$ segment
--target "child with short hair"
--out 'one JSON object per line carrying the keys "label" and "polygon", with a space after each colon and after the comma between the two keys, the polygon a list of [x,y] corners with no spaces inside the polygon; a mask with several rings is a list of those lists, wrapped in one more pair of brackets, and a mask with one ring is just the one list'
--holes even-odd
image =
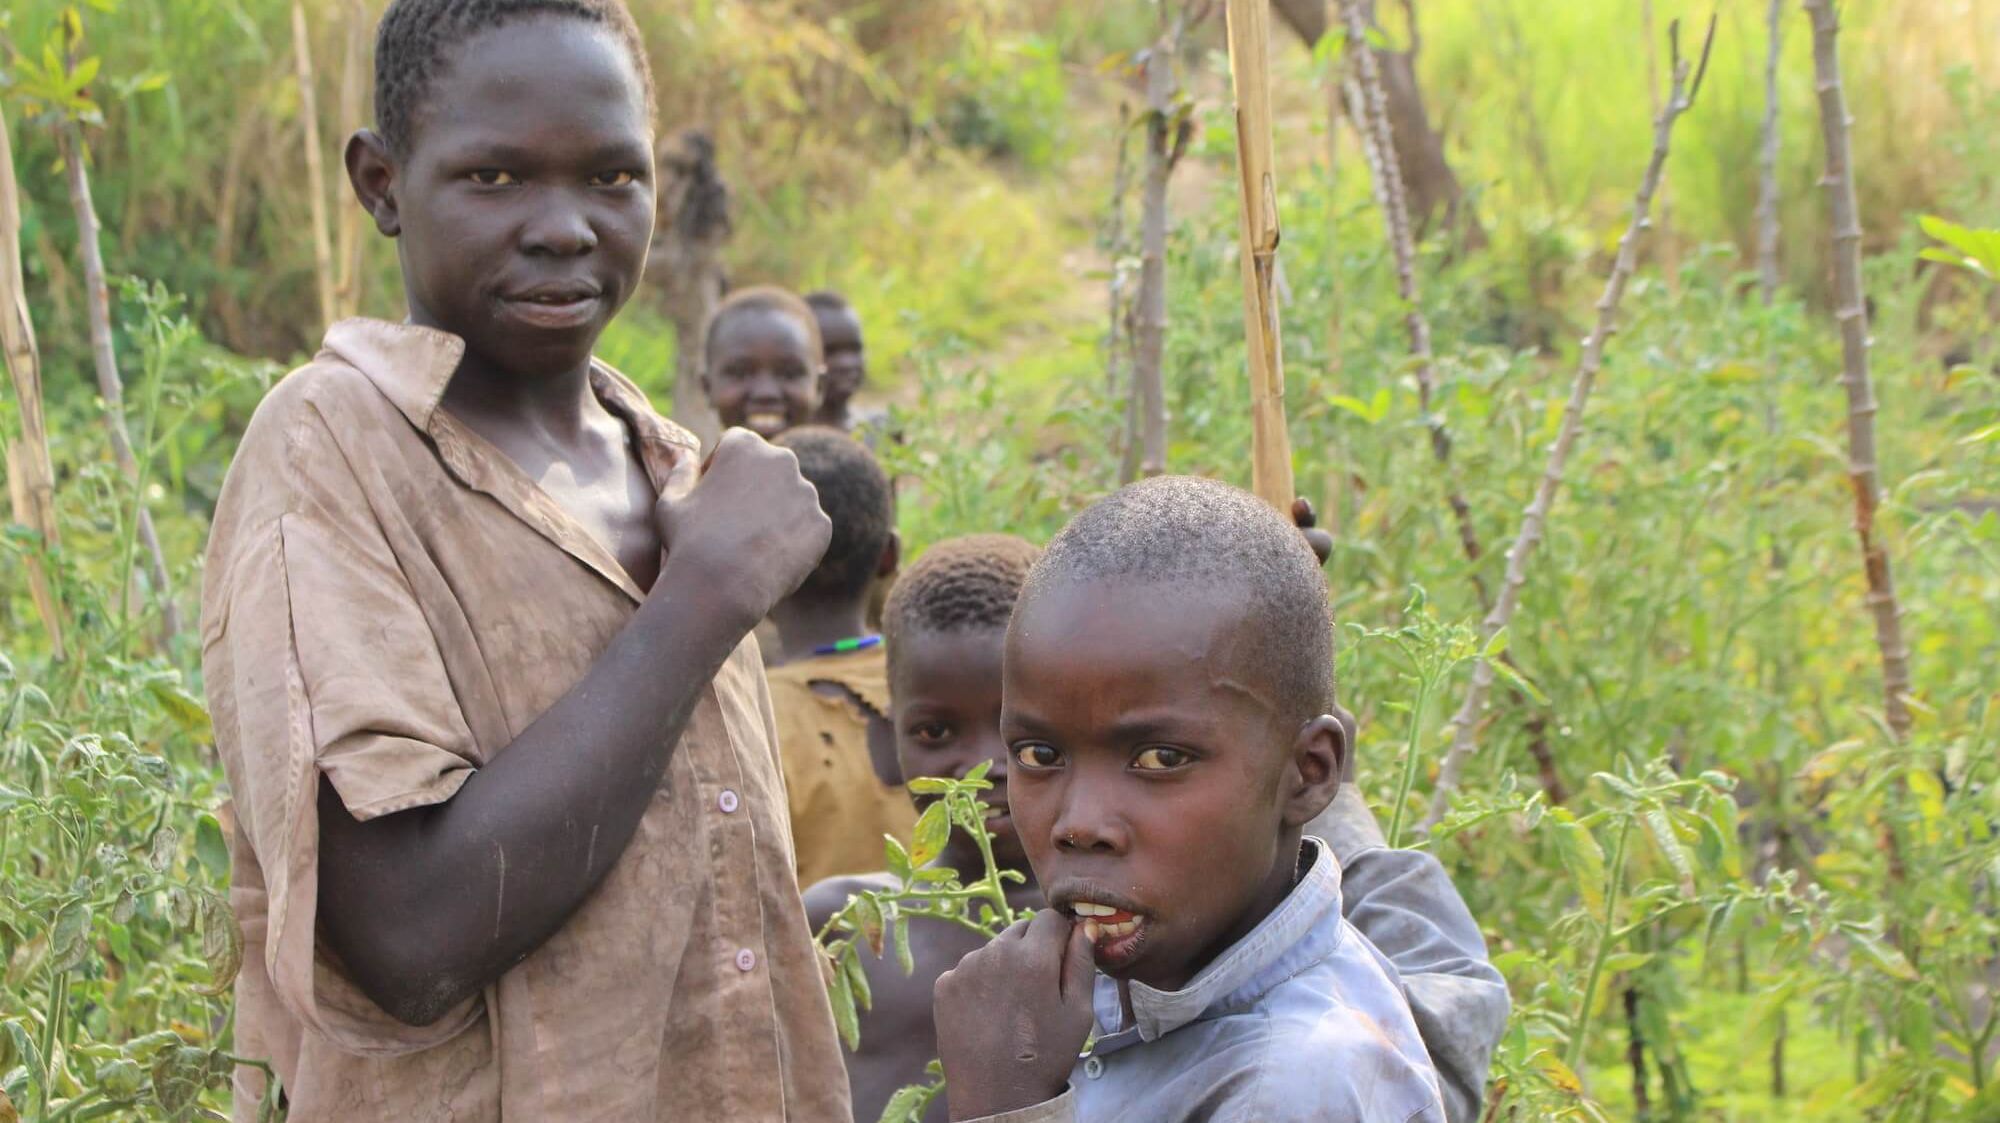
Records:
{"label": "child with short hair", "polygon": [[851,411],[852,400],[866,381],[866,362],[862,328],[857,312],[842,294],[829,290],[819,290],[806,295],[805,299],[815,315],[825,357],[825,375],[822,383],[820,407],[815,417],[816,423],[847,431],[853,431],[863,419]]}
{"label": "child with short hair", "polygon": [[[1073,519],[1035,565],[1013,616],[1005,647],[1002,734],[1010,754],[1008,806],[1050,908],[1013,927],[937,979],[934,1013],[952,1120],[1035,1121],[1297,1120],[1442,1123],[1441,1089],[1392,963],[1342,917],[1341,871],[1326,843],[1301,833],[1334,800],[1350,748],[1334,702],[1332,631],[1324,581],[1298,530],[1250,494],[1210,481],[1165,476],[1124,488]],[[1090,1054],[1077,1057],[1095,1027]]]}
{"label": "child with short hair", "polygon": [[[695,1103],[715,1118],[815,1121],[848,1116],[845,1071],[792,870],[781,777],[751,627],[813,569],[829,529],[792,455],[739,430],[723,435],[706,470],[691,435],[661,418],[632,383],[591,356],[597,337],[640,281],[654,219],[652,85],[636,27],[619,0],[392,0],[376,35],[376,129],[357,132],[345,150],[350,183],[382,234],[398,239],[409,322],[348,320],[329,328],[323,351],[272,389],[249,424],[217,506],[203,580],[203,673],[236,815],[231,900],[246,940],[236,991],[235,1053],[270,1059],[294,1123],[336,1120],[678,1119]],[[238,1067],[235,1117],[253,1118],[264,1086],[256,1068]]]}
{"label": "child with short hair", "polygon": [[884,833],[906,837],[916,819],[898,764],[890,711],[888,672],[881,636],[868,631],[864,617],[871,583],[894,574],[900,553],[890,483],[870,452],[846,433],[817,425],[785,431],[775,442],[797,455],[802,476],[816,488],[821,506],[833,525],[830,544],[820,563],[793,594],[773,608],[771,616],[782,650],[782,660],[767,668],[785,776],[800,884],[876,869],[881,864]]}
{"label": "child with short hair", "polygon": [[701,386],[722,427],[742,426],[770,441],[788,429],[808,423],[820,407],[826,361],[817,318],[808,303],[784,288],[766,285],[740,289],[726,296],[708,319]]}
{"label": "child with short hair", "polygon": [[[990,763],[988,803],[1003,812],[988,820],[994,858],[1001,867],[1031,873],[1007,815],[1007,760],[999,736],[1001,660],[1007,621],[1039,548],[1013,535],[972,535],[935,544],[895,582],[883,614],[896,752],[903,777],[963,777],[981,762]],[[931,1014],[933,981],[986,941],[959,925],[918,921],[907,930],[914,972],[906,975],[893,959],[862,957],[873,995],[872,1009],[860,1013],[860,1049],[847,1057],[856,1120],[874,1120],[899,1087],[925,1081],[925,1066],[938,1055]],[[888,873],[826,879],[805,890],[809,923],[816,930],[857,891],[896,888],[900,883]],[[984,875],[983,858],[967,835],[954,830],[938,862],[968,882]],[[1032,878],[1007,887],[1009,902],[1018,908],[1039,907],[1042,900]],[[882,847],[878,837],[870,869],[881,865]],[[932,1115],[942,1119],[943,1103],[934,1103]],[[936,797],[920,796],[920,806]]]}

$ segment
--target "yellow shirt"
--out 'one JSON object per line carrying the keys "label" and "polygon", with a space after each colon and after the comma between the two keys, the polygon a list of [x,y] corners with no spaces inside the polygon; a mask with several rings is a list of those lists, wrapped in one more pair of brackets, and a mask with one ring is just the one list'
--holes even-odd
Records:
{"label": "yellow shirt", "polygon": [[[657,792],[621,856],[589,899],[543,944],[479,995],[429,1027],[404,1026],[367,1000],[318,939],[318,788],[323,775],[357,820],[441,802],[571,688],[636,611],[643,596],[613,556],[511,462],[438,404],[463,350],[457,337],[418,327],[352,319],[331,327],[321,353],[272,389],[251,420],[221,494],[208,551],[203,602],[204,676],[237,819],[231,897],[247,943],[236,991],[236,1052],[270,1060],[290,1096],[290,1122],[500,1123],[501,1119],[647,1123],[694,1118],[806,1123],[849,1118],[848,1089],[821,972],[794,879],[771,709],[754,642],[745,640],[701,694]],[[655,488],[696,445],[614,370],[594,367],[591,388],[629,426]],[[263,1079],[246,1065],[236,1075],[236,1119],[254,1118]]]}
{"label": "yellow shirt", "polygon": [[[768,669],[780,754],[786,780],[799,883],[806,886],[828,877],[875,871],[884,868],[884,833],[907,840],[917,814],[904,785],[883,783],[872,764],[868,741],[871,712],[886,717],[890,712],[885,651],[880,644],[856,652],[812,657]],[[847,697],[824,695],[813,688],[815,682],[839,686]]]}

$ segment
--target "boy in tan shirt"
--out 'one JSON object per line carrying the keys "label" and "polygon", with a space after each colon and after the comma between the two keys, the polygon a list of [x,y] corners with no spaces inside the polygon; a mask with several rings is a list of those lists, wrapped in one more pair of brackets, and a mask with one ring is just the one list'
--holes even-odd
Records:
{"label": "boy in tan shirt", "polygon": [[[346,321],[259,406],[224,485],[208,553],[203,602],[204,677],[235,806],[232,901],[245,930],[247,959],[237,986],[236,1051],[271,1060],[295,1123],[326,1121],[668,1120],[689,1117],[814,1121],[848,1117],[845,1075],[794,879],[771,711],[750,629],[814,567],[829,526],[792,455],[740,430],[724,435],[705,474],[692,437],[659,417],[632,383],[590,357],[598,335],[640,279],[653,222],[651,83],[636,31],[619,0],[393,0],[377,33],[376,127],[350,139],[345,160],[358,199],[400,252],[409,322]],[[236,1117],[254,1118],[263,1078],[239,1068]]]}
{"label": "boy in tan shirt", "polygon": [[890,483],[870,451],[844,432],[808,425],[787,431],[774,442],[796,454],[803,477],[814,486],[832,526],[831,542],[818,568],[771,613],[784,655],[768,672],[788,790],[800,886],[835,876],[874,870],[882,865],[884,833],[907,839],[917,814],[903,783],[890,719],[888,673],[882,637],[866,628],[865,618],[871,584],[894,574],[900,553]]}

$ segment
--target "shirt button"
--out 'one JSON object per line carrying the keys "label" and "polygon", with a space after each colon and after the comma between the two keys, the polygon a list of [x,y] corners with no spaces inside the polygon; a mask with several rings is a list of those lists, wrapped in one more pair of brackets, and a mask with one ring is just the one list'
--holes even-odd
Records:
{"label": "shirt button", "polygon": [[1101,1077],[1104,1067],[1102,1060],[1096,1056],[1091,1056],[1085,1060],[1084,1069],[1086,1076],[1093,1080]]}
{"label": "shirt button", "polygon": [[746,948],[738,951],[735,958],[735,963],[740,971],[747,972],[753,970],[756,964],[756,954],[750,949]]}
{"label": "shirt button", "polygon": [[738,796],[733,790],[725,789],[720,792],[718,799],[719,810],[726,814],[733,813],[738,809],[740,801]]}

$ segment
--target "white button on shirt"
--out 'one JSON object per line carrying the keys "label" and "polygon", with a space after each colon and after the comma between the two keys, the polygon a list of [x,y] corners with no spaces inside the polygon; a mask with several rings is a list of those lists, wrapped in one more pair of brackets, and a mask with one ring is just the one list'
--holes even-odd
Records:
{"label": "white button on shirt", "polygon": [[738,951],[735,958],[736,965],[740,971],[747,972],[753,970],[756,964],[756,955],[753,950],[745,948]]}
{"label": "white button on shirt", "polygon": [[733,813],[739,808],[739,796],[732,790],[725,789],[719,794],[718,801],[719,810],[726,814]]}

